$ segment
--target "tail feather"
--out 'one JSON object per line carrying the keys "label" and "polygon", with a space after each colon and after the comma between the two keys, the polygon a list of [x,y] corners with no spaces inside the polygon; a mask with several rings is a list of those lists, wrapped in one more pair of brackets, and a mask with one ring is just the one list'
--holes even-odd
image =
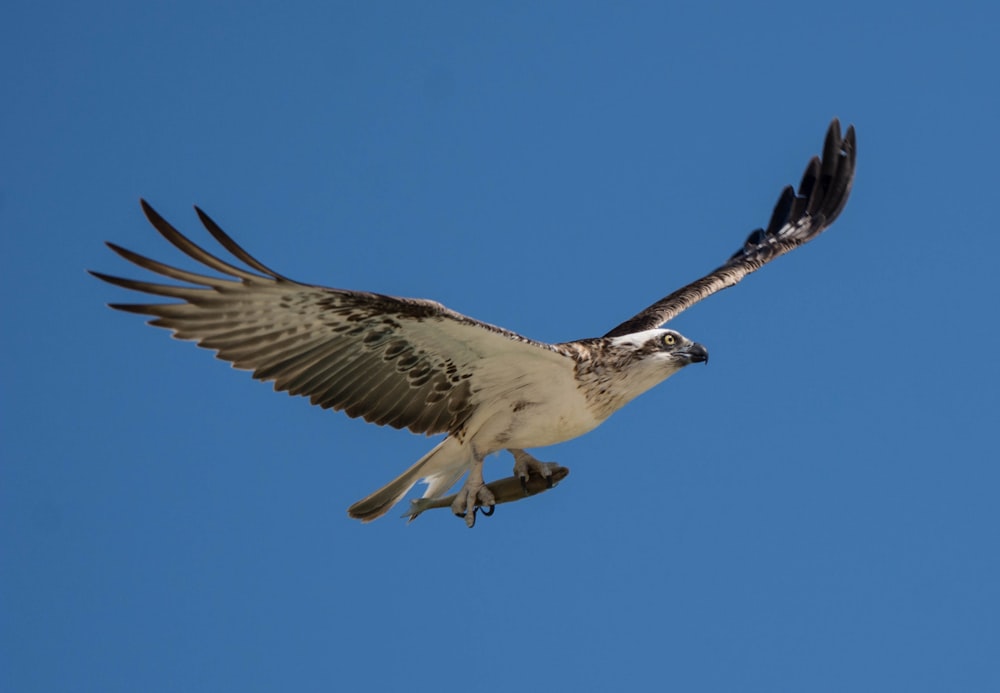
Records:
{"label": "tail feather", "polygon": [[468,465],[464,463],[447,469],[443,469],[437,473],[429,476],[426,479],[428,484],[422,496],[424,499],[441,497],[451,489],[468,469]]}
{"label": "tail feather", "polygon": [[[369,523],[385,514],[406,495],[415,484],[423,478],[429,482],[428,493],[435,490],[438,495],[451,487],[468,465],[468,461],[462,452],[461,445],[449,436],[395,479],[363,499],[348,507],[348,516]],[[447,481],[447,486],[442,485]]]}

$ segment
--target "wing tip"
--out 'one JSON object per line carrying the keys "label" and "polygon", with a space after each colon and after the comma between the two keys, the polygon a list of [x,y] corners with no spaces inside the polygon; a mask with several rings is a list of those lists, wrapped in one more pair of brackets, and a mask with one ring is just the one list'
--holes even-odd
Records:
{"label": "wing tip", "polygon": [[145,198],[140,197],[139,201],[142,212],[149,222],[155,227],[159,227],[160,224],[166,223],[162,216],[159,214]]}
{"label": "wing tip", "polygon": [[151,315],[149,304],[107,303],[107,307],[114,310],[128,313],[144,315]]}
{"label": "wing tip", "polygon": [[851,123],[843,132],[840,119],[834,116],[827,127],[821,156],[812,156],[804,170],[797,194],[792,186],[785,186],[774,207],[767,227],[752,231],[742,245],[723,265],[704,277],[666,296],[605,334],[610,337],[661,325],[712,293],[733,285],[775,258],[809,241],[831,225],[846,205],[853,184],[856,160],[856,127]]}

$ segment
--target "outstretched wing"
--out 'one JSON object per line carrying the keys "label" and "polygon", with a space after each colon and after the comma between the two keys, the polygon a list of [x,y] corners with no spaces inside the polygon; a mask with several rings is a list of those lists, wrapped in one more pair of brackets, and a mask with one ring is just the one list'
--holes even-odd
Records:
{"label": "outstretched wing", "polygon": [[477,404],[478,393],[500,379],[510,363],[522,369],[564,358],[554,347],[457,313],[436,302],[314,286],[297,282],[274,272],[247,253],[198,208],[196,212],[214,239],[253,272],[218,258],[184,237],[142,200],[142,207],[151,224],[178,249],[224,278],[179,269],[148,258],[109,242],[109,248],[136,265],[187,285],[150,283],[92,272],[97,278],[125,288],[182,301],[177,303],[111,304],[111,308],[155,317],[150,324],[171,329],[177,338],[194,340],[238,368],[252,370],[254,378],[273,382],[276,390],[309,397],[312,403],[376,423],[428,434],[460,431]]}
{"label": "outstretched wing", "polygon": [[850,125],[845,136],[841,137],[840,122],[834,118],[827,131],[822,157],[813,157],[806,168],[797,193],[792,186],[787,186],[782,192],[766,229],[758,229],[751,233],[743,246],[724,264],[706,276],[668,295],[608,332],[605,337],[613,337],[659,327],[701,300],[721,290],[734,285],[772,260],[811,240],[832,224],[846,204],[855,175],[856,143],[854,127]]}

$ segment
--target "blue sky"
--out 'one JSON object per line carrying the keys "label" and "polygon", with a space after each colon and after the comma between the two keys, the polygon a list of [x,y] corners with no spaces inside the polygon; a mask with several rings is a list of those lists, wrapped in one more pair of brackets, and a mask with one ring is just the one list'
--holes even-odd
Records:
{"label": "blue sky", "polygon": [[[1000,690],[1000,632],[997,308],[998,12],[994,3],[774,3],[95,3],[10,7],[1,28],[0,227],[4,244],[0,494],[0,688],[11,691],[213,691],[498,689],[750,691]],[[185,263],[140,216],[140,195],[183,230],[204,239],[190,205],[198,204],[264,263],[303,281],[427,298],[538,339],[557,341],[601,334],[648,303],[718,265],[767,217],[782,185],[796,181],[833,115],[858,126],[859,174],[845,214],[825,236],[680,316],[670,325],[711,349],[711,365],[685,370],[582,438],[535,453],[573,470],[551,494],[501,508],[472,531],[441,510],[410,525],[391,517],[362,527],[344,509],[422,456],[434,441],[311,408],[103,304],[128,298],[83,271],[133,272],[101,244],[107,239],[171,263]],[[510,474],[509,456],[487,462],[492,479]]]}

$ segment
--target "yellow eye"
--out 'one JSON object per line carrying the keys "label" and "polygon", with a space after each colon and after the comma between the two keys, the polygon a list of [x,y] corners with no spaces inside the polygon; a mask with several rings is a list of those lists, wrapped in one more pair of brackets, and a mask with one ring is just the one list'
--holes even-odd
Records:
{"label": "yellow eye", "polygon": [[672,346],[675,344],[676,340],[675,336],[671,334],[666,334],[662,337],[664,345],[668,346]]}

